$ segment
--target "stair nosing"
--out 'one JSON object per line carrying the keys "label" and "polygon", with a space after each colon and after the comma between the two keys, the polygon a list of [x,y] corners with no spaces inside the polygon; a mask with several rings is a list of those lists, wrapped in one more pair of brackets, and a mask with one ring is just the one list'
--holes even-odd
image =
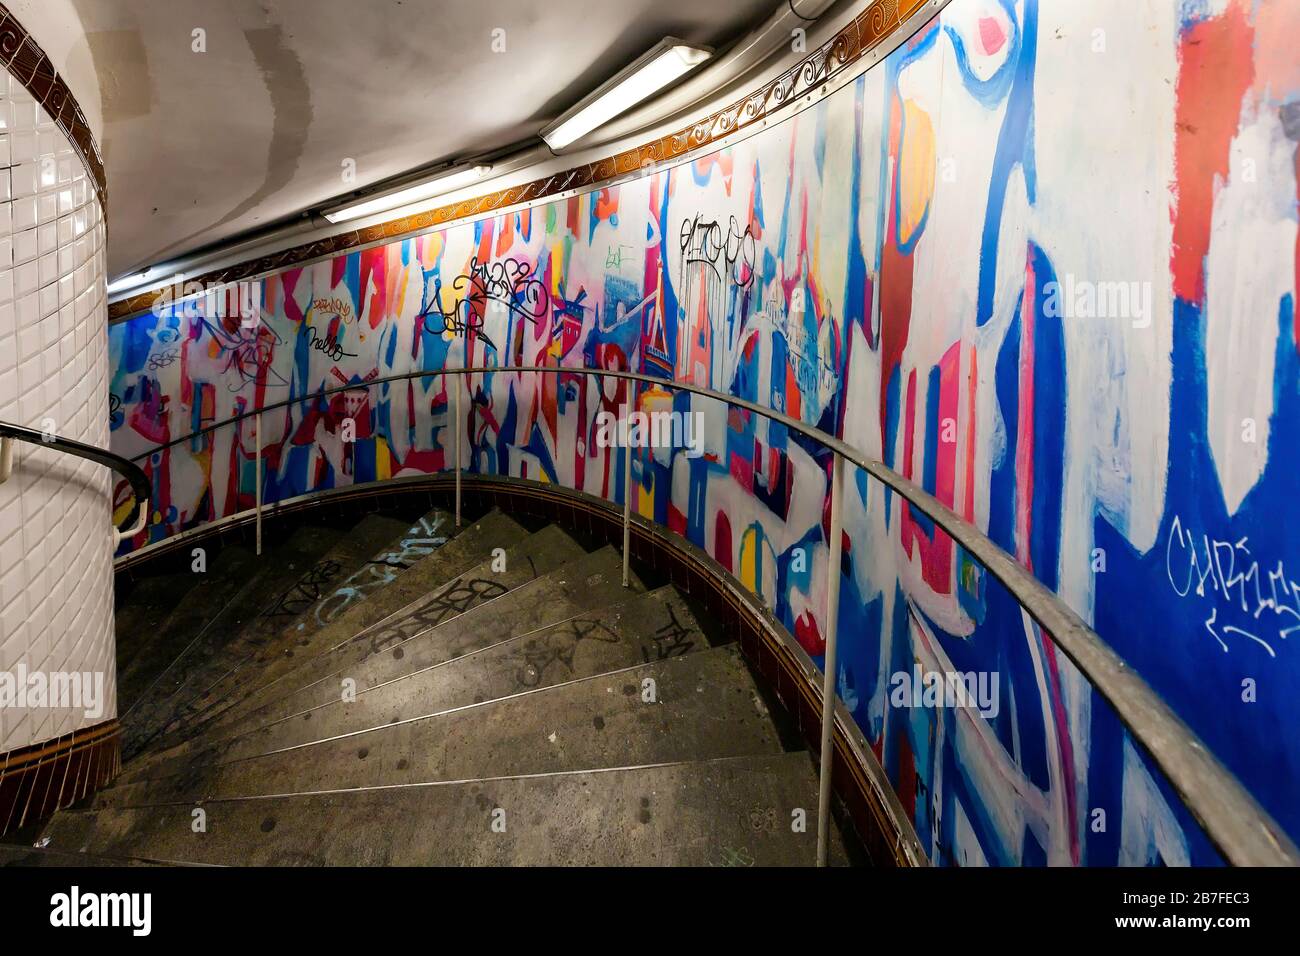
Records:
{"label": "stair nosing", "polygon": [[319,796],[456,786],[505,781],[539,779],[594,774],[644,771],[664,768],[759,760],[791,759],[810,756],[807,752],[794,750],[774,753],[735,754],[687,760],[677,760],[622,765],[461,778],[446,780],[433,780],[260,794],[247,794],[162,801],[151,803],[128,803],[61,811],[66,815],[89,816],[122,811],[169,807],[192,807],[202,805]]}
{"label": "stair nosing", "polygon": [[[739,654],[735,644],[707,648],[697,653],[651,662],[641,662],[611,670],[488,700],[466,704],[297,744],[217,762],[208,766],[223,767],[279,755],[423,721],[446,717],[472,710],[549,692],[557,692],[570,687],[647,667],[671,666],[683,661],[697,662],[704,655]],[[146,776],[127,782],[128,787],[177,776],[177,772],[155,776]]]}
{"label": "stair nosing", "polygon": [[[581,611],[563,619],[548,623],[454,657],[420,668],[371,686],[357,692],[358,699],[364,695],[449,665],[455,664],[557,626],[564,624],[586,615],[598,613],[620,607],[659,591],[675,590],[670,584],[651,591],[637,592],[624,600]],[[320,703],[275,719],[236,734],[208,741],[209,745],[240,739],[310,713],[339,704],[341,700],[332,700],[326,703]],[[505,699],[507,697],[494,697],[478,703],[484,703]],[[532,691],[541,690],[562,685],[557,684],[531,689]],[[298,689],[305,690],[316,685],[314,683]],[[630,666],[643,666],[648,663],[644,661]],[[619,671],[606,671],[601,674],[615,673]],[[492,602],[485,602],[481,607]],[[395,726],[393,723],[384,726]],[[442,626],[442,622],[434,628]],[[588,675],[585,679],[596,675]]]}
{"label": "stair nosing", "polygon": [[[574,562],[593,554],[598,554],[607,547],[612,548],[612,545],[607,545],[594,552],[586,552],[561,566],[522,582],[514,588],[497,595],[415,633],[392,645],[391,649],[401,647],[412,641],[428,635],[436,630],[480,609],[501,600],[517,595],[522,590],[549,578]],[[291,689],[283,696],[287,697],[305,691],[339,675],[348,665],[342,666],[304,685],[300,685]],[[362,632],[344,642],[306,660],[316,660],[352,644],[366,632]],[[274,680],[258,688],[258,692],[273,685],[278,681],[296,672],[295,670],[289,670]],[[462,574],[438,588],[434,593],[443,589],[448,584],[454,584],[465,576]],[[424,598],[411,602],[401,610],[405,610]],[[643,591],[635,593],[647,593]]]}

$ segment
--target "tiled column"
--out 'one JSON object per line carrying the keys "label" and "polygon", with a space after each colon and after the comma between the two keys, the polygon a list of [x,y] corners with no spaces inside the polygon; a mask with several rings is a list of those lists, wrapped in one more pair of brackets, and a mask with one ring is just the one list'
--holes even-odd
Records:
{"label": "tiled column", "polygon": [[[0,69],[0,420],[107,447],[109,438],[106,318],[105,230],[100,200],[79,153],[46,111],[11,74]],[[115,652],[113,619],[110,473],[103,467],[48,449],[16,442],[14,475],[0,487],[0,674],[34,671],[103,674],[102,714],[87,714],[84,709],[0,707],[0,754],[63,735],[115,717]]]}

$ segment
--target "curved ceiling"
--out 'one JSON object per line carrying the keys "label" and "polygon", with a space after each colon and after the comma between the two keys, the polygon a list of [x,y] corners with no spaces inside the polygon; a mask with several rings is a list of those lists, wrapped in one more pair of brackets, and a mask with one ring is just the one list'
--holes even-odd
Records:
{"label": "curved ceiling", "polygon": [[[542,127],[665,35],[720,48],[757,26],[775,9],[776,0],[601,0],[222,0],[75,0],[101,91],[110,210],[109,273],[115,275],[268,225],[342,194],[427,164],[490,152],[534,137]],[[346,162],[355,162],[355,181],[343,180]]]}

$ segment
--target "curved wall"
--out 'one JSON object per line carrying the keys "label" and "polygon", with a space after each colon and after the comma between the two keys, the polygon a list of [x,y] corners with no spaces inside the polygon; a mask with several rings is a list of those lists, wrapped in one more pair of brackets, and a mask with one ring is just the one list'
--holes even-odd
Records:
{"label": "curved wall", "polygon": [[[107,387],[109,383],[103,213],[96,187],[73,142],[16,77],[0,69],[0,419],[103,447],[109,443]],[[16,442],[14,474],[0,486],[0,753],[65,735],[115,716],[115,657],[109,479],[104,467],[51,450]],[[60,675],[75,675],[83,682],[78,706],[55,706],[64,699],[20,694]],[[12,37],[8,21],[1,29],[6,40]]]}
{"label": "curved wall", "polygon": [[[1152,683],[1293,835],[1300,836],[1300,747],[1276,732],[1300,719],[1300,666],[1286,639],[1300,624],[1299,547],[1283,530],[1300,519],[1292,475],[1300,453],[1280,437],[1300,421],[1300,327],[1295,323],[1297,74],[1285,44],[1300,16],[1280,3],[1040,4],[1032,0],[956,0],[932,23],[855,83],[745,141],[623,185],[279,272],[242,288],[257,314],[241,322],[235,291],[112,326],[113,449],[131,456],[213,421],[292,396],[303,403],[264,420],[265,501],[338,485],[449,467],[454,429],[462,429],[476,470],[551,480],[619,499],[622,459],[598,441],[597,415],[626,401],[614,383],[599,389],[582,377],[480,375],[469,383],[459,423],[444,379],[366,389],[374,377],[450,365],[539,364],[632,369],[757,400],[834,433],[917,481],[981,528],[1058,592]],[[1215,863],[1217,856],[1101,698],[978,565],[896,497],[856,474],[846,497],[839,688],[938,863]],[[699,412],[704,454],[669,447],[634,455],[635,507],[700,545],[765,598],[812,656],[823,652],[829,458],[773,425],[662,389],[643,392],[638,408]],[[135,547],[253,505],[254,440],[248,423],[148,457],[157,511]],[[971,674],[997,690],[984,709],[931,707],[911,681],[933,671]],[[346,382],[358,391],[323,401],[312,393]]]}

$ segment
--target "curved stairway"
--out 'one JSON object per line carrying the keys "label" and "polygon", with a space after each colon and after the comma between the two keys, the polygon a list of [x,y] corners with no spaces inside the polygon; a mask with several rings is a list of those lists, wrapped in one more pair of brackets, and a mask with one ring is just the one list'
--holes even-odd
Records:
{"label": "curved stairway", "polygon": [[[553,524],[531,529],[495,510],[453,535],[450,516],[436,510],[416,519],[371,514],[350,528],[302,524],[258,558],[242,545],[225,546],[201,574],[188,567],[138,581],[119,600],[117,616],[124,771],[84,807],[61,811],[46,826],[33,852],[53,860],[278,865],[811,865],[815,862],[817,784],[813,759],[757,684],[735,644],[722,643],[673,586],[621,585],[621,555],[609,546],[590,548]],[[832,824],[833,863],[861,858]]]}

